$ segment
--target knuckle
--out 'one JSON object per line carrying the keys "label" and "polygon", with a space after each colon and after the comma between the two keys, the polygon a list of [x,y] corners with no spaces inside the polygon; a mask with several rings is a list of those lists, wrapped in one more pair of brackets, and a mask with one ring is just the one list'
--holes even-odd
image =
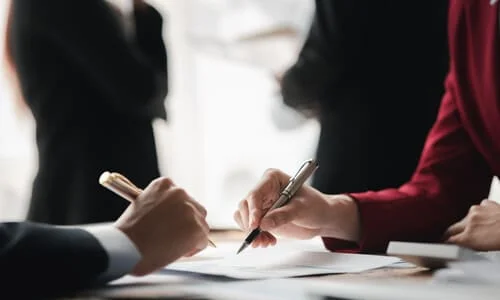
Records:
{"label": "knuckle", "polygon": [[177,187],[173,188],[172,187],[171,193],[172,197],[179,200],[184,200],[190,196],[188,194],[184,189]]}
{"label": "knuckle", "polygon": [[171,187],[173,185],[173,181],[169,178],[163,177],[161,178],[157,178],[159,179],[155,180],[156,187],[157,185],[159,188],[163,188],[163,189]]}
{"label": "knuckle", "polygon": [[469,216],[469,220],[472,224],[479,220],[481,217],[481,215],[479,211],[475,210],[475,211],[470,212]]}
{"label": "knuckle", "polygon": [[469,209],[469,214],[472,214],[477,213],[478,209],[479,211],[479,206],[477,205],[472,205]]}
{"label": "knuckle", "polygon": [[199,209],[201,214],[204,216],[202,217],[206,217],[208,213],[205,207],[204,207],[200,205]]}
{"label": "knuckle", "polygon": [[271,176],[275,176],[281,173],[281,171],[275,168],[269,168],[263,173],[266,175]]}

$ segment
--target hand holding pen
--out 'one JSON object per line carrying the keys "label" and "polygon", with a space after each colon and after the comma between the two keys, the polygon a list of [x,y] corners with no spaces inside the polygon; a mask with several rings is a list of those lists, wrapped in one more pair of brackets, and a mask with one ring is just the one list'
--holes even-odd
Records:
{"label": "hand holding pen", "polygon": [[190,256],[206,248],[209,242],[209,227],[205,219],[207,213],[204,207],[198,203],[181,188],[177,186],[168,178],[159,178],[152,181],[143,191],[120,174],[105,172],[100,179],[101,184],[128,200],[132,203],[109,228],[114,227],[123,233],[128,239],[115,237],[111,239],[117,241],[112,246],[116,251],[123,262],[118,269],[123,267],[125,271],[133,275],[141,276],[155,271],[184,256]]}
{"label": "hand holding pen", "polygon": [[[236,221],[252,229],[237,252],[238,254],[251,244],[258,245],[259,241],[266,240],[275,243],[275,238],[268,233],[262,232],[278,225],[276,221],[282,221],[280,218],[285,216],[282,212],[280,217],[280,211],[286,211],[291,209],[286,206],[292,199],[302,186],[313,173],[317,169],[318,165],[315,160],[309,160],[304,162],[295,175],[288,180],[285,186],[279,180],[274,180],[265,177],[263,182],[258,187],[250,196],[248,201],[243,201],[240,205],[243,215],[240,213],[235,215]],[[268,177],[274,174],[278,175],[277,171],[272,170],[265,173]],[[262,203],[255,200],[257,196],[264,196]],[[264,218],[258,228],[257,223],[262,216]],[[263,194],[267,190],[267,195]]]}
{"label": "hand holding pen", "polygon": [[[242,246],[243,250],[248,242],[254,247],[266,247],[277,242],[276,235],[298,239],[309,239],[317,236],[332,237],[356,241],[359,236],[359,218],[356,204],[350,197],[343,195],[326,195],[303,183],[312,175],[317,166],[315,160],[310,160],[304,163],[296,175],[291,177],[279,170],[273,169],[266,171],[261,180],[240,204],[234,215],[235,220],[241,229],[249,233]],[[291,185],[299,188],[293,189],[289,197],[283,194]],[[280,197],[286,199],[285,204],[276,206],[277,201]],[[251,234],[259,231],[254,229],[261,229],[259,234]]]}
{"label": "hand holding pen", "polygon": [[[99,179],[100,184],[116,194],[120,196],[133,204],[143,191],[135,185],[126,177],[118,173],[114,172],[112,173],[108,172],[104,172]],[[209,239],[208,241],[210,246],[216,247],[215,243]],[[198,209],[202,205],[196,204]],[[204,214],[207,214],[203,207]]]}

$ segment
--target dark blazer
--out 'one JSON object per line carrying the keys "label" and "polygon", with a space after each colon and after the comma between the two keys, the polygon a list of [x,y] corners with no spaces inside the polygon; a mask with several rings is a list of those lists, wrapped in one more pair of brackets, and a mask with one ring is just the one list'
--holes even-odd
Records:
{"label": "dark blazer", "polygon": [[397,186],[409,179],[417,164],[425,138],[436,117],[439,103],[444,90],[443,83],[448,66],[446,27],[448,1],[372,1],[316,0],[316,11],[310,31],[296,63],[284,74],[281,87],[285,103],[297,109],[313,112],[319,120],[321,127],[317,156],[320,166],[315,174],[313,185],[325,193],[338,193],[362,191]]}
{"label": "dark blazer", "polygon": [[162,16],[150,5],[143,11],[135,11],[135,39],[128,41],[121,24],[111,7],[104,0],[14,0],[12,24],[10,31],[10,44],[24,97],[36,120],[36,137],[38,149],[39,167],[34,183],[28,218],[33,221],[57,224],[72,224],[111,221],[116,219],[128,204],[98,185],[98,177],[105,170],[121,172],[143,188],[153,179],[159,176],[156,149],[151,121],[155,118],[166,118],[164,100],[167,93],[167,58],[162,36]]}
{"label": "dark blazer", "polygon": [[27,223],[0,223],[0,276],[2,296],[11,299],[26,299],[27,297],[39,299],[43,296],[54,296],[72,292],[85,287],[92,285],[100,274],[106,270],[109,257],[96,238],[84,230],[78,229],[65,229],[25,222]]}

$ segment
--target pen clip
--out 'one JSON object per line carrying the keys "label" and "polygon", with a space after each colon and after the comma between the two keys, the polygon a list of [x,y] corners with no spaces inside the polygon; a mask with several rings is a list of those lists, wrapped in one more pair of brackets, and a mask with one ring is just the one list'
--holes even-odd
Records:
{"label": "pen clip", "polygon": [[314,163],[314,161],[312,160],[308,160],[304,162],[299,169],[295,174],[290,180],[290,182],[297,180],[298,176],[304,172],[308,166]]}
{"label": "pen clip", "polygon": [[312,163],[312,160],[307,160],[309,161],[305,161],[298,170],[289,180],[287,184],[283,190],[282,190],[281,194],[283,194],[290,198],[292,197],[291,192],[291,188],[293,187],[294,183],[297,179],[300,174],[305,170],[308,165]]}
{"label": "pen clip", "polygon": [[138,192],[139,193],[143,192],[141,191],[143,190],[139,188],[135,185],[127,178],[119,173],[114,172],[110,174],[112,176],[114,180],[118,180],[127,185]]}

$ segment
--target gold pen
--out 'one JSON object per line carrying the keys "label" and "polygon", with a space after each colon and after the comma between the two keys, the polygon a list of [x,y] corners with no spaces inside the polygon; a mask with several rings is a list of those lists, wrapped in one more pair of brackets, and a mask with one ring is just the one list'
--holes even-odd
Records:
{"label": "gold pen", "polygon": [[[143,192],[143,190],[134,185],[131,181],[124,176],[118,173],[114,172],[112,173],[107,171],[100,175],[99,182],[100,184],[116,194],[129,201],[130,202],[134,202],[139,195]],[[215,243],[209,239],[209,243],[212,247],[216,248]]]}

